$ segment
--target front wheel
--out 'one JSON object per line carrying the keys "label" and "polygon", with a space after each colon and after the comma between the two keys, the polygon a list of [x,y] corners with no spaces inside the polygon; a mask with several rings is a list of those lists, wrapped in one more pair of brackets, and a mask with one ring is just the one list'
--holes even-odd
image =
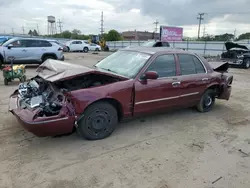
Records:
{"label": "front wheel", "polygon": [[117,111],[115,107],[109,103],[105,102],[99,102],[94,104],[87,108],[87,109],[84,113],[82,118],[78,123],[77,131],[80,135],[86,139],[91,140],[96,140],[103,139],[111,135],[115,128],[118,122],[118,115]]}
{"label": "front wheel", "polygon": [[244,68],[247,69],[250,67],[250,58],[245,58],[243,64]]}
{"label": "front wheel", "polygon": [[213,108],[215,101],[215,91],[212,89],[207,89],[209,90],[205,91],[200,100],[197,106],[197,110],[200,112],[208,112]]}
{"label": "front wheel", "polygon": [[44,62],[49,59],[57,59],[53,56],[48,55],[48,56],[43,57],[42,63],[43,62]]}

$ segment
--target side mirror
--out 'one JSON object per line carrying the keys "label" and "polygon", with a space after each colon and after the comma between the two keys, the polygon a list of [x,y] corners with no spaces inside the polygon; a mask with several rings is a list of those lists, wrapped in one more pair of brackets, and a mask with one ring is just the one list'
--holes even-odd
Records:
{"label": "side mirror", "polygon": [[157,72],[153,71],[149,71],[145,73],[144,73],[141,78],[143,80],[151,79],[154,80],[158,78],[159,76]]}
{"label": "side mirror", "polygon": [[13,46],[13,44],[10,44],[6,47],[9,49],[11,49]]}

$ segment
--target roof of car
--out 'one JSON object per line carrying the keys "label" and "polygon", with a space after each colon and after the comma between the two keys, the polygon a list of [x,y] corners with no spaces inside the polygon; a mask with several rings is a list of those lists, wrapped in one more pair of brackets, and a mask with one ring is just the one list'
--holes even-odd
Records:
{"label": "roof of car", "polygon": [[28,38],[24,37],[26,38],[22,37],[13,37],[15,38],[10,38],[14,40],[17,39],[31,40],[46,40],[47,41],[49,39],[36,38]]}
{"label": "roof of car", "polygon": [[193,54],[190,52],[186,51],[182,49],[173,48],[165,47],[133,47],[131,48],[125,48],[120,50],[125,51],[134,51],[150,54],[152,55],[159,52],[177,53],[181,52],[182,53]]}

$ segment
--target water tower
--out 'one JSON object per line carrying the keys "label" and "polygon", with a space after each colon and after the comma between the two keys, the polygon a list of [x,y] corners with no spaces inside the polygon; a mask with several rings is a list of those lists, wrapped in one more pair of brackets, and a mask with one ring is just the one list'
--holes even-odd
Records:
{"label": "water tower", "polygon": [[48,35],[52,35],[57,33],[56,28],[56,21],[54,16],[49,16],[47,17],[48,25]]}

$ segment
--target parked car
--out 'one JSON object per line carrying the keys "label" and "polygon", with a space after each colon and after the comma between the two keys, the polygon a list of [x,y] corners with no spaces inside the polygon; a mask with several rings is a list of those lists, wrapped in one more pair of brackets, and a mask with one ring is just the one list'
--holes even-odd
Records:
{"label": "parked car", "polygon": [[25,129],[38,136],[51,136],[63,134],[71,132],[75,126],[78,133],[84,138],[92,140],[102,139],[108,137],[114,130],[118,122],[128,118],[136,117],[167,109],[190,107],[196,106],[197,110],[201,112],[207,112],[211,110],[214,105],[216,99],[229,100],[231,92],[231,85],[234,77],[226,73],[229,64],[225,62],[212,62],[211,65],[203,58],[193,53],[180,50],[169,50],[162,48],[134,48],[120,50],[105,58],[98,63],[92,68],[67,63],[54,60],[48,60],[38,67],[37,71],[38,75],[34,77],[27,83],[23,83],[19,87],[10,97],[10,106],[9,110],[14,114]]}
{"label": "parked car", "polygon": [[92,51],[101,51],[101,46],[94,43],[90,43],[92,44],[89,44],[89,50]]}
{"label": "parked car", "polygon": [[225,45],[227,51],[222,53],[221,55],[221,59],[225,61],[228,61],[229,64],[235,66],[248,69],[250,66],[250,48],[244,45],[240,45],[236,43],[230,42],[226,42]]}
{"label": "parked car", "polygon": [[56,40],[49,40],[47,41],[52,42],[62,47],[64,52],[68,51],[67,50],[67,46],[61,42],[60,42]]}
{"label": "parked car", "polygon": [[[140,46],[145,47],[170,47],[170,44],[167,42],[160,41],[154,40],[151,40],[147,41],[140,45]],[[128,46],[125,48],[137,47],[139,46]]]}
{"label": "parked car", "polygon": [[41,39],[29,38],[13,38],[4,43],[0,48],[0,61],[3,63],[8,63],[10,62],[9,57],[14,56],[15,58],[14,64],[23,64],[36,63],[40,64],[48,59],[64,60],[63,49],[59,45],[51,43],[46,40]]}
{"label": "parked car", "polygon": [[68,52],[81,51],[85,52],[86,54],[89,50],[89,43],[88,45],[85,41],[81,40],[74,40],[66,42],[67,50]]}

